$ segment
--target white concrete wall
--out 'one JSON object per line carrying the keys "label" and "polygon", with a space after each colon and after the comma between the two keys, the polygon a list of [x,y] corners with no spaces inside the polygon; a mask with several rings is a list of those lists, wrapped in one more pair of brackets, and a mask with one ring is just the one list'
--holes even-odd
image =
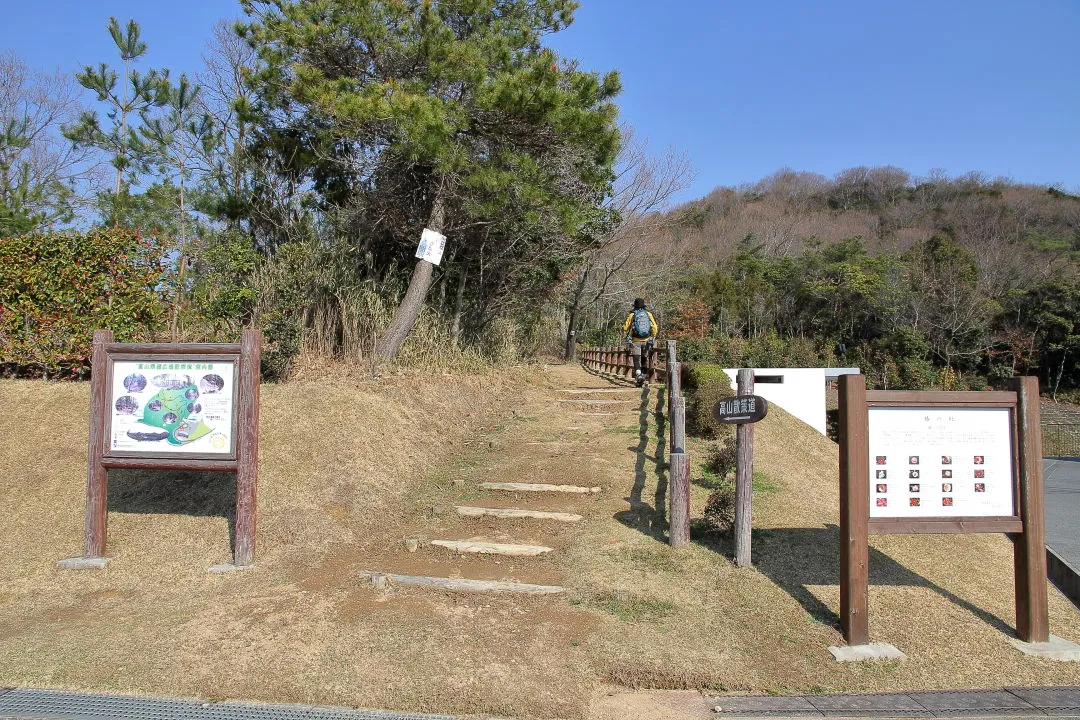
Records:
{"label": "white concrete wall", "polygon": [[[783,382],[777,383],[755,382],[754,394],[763,397],[771,404],[777,405],[825,435],[827,431],[825,373],[825,368],[753,368],[756,378],[763,376],[781,377]],[[737,389],[737,377],[738,369],[725,369],[731,380],[731,389]]]}

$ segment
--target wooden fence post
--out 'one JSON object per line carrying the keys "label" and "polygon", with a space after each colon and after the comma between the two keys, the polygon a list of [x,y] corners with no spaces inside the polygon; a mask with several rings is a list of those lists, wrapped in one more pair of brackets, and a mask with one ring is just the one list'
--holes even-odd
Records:
{"label": "wooden fence post", "polygon": [[1018,377],[1011,380],[1011,387],[1017,394],[1016,420],[1018,457],[1017,462],[1019,486],[1018,509],[1023,525],[1023,532],[1011,535],[1014,551],[1016,622],[1017,635],[1025,642],[1049,642],[1046,551],[1045,546],[1045,515],[1042,501],[1044,494],[1038,378],[1034,377]]}
{"label": "wooden fence post", "polygon": [[106,397],[108,386],[108,365],[105,345],[112,342],[114,338],[112,330],[94,330],[92,342],[92,367],[89,435],[87,469],[87,493],[85,511],[85,535],[84,558],[104,558],[107,535],[107,495],[108,473],[102,462],[105,445],[103,422],[108,401]]}
{"label": "wooden fence post", "polygon": [[669,542],[673,547],[683,547],[689,543],[689,472],[690,466],[689,455],[685,451],[685,399],[680,396],[674,399],[674,411],[671,418],[675,440],[669,456]]}
{"label": "wooden fence post", "polygon": [[868,445],[868,413],[866,395],[865,377],[861,375],[842,375],[839,379],[839,431],[840,514],[840,618],[843,634],[848,645],[864,645],[869,642],[868,627],[869,450]]}
{"label": "wooden fence post", "polygon": [[671,376],[670,385],[672,396],[681,396],[681,364],[677,361],[675,341],[668,341],[668,362],[667,360],[668,374]]}
{"label": "wooden fence post", "polygon": [[[741,423],[736,426],[737,456],[736,481],[736,503],[734,523],[735,545],[735,564],[740,567],[751,566],[752,490],[753,456],[753,423]],[[752,395],[754,391],[754,375],[752,369],[739,369],[737,376],[738,395]]]}

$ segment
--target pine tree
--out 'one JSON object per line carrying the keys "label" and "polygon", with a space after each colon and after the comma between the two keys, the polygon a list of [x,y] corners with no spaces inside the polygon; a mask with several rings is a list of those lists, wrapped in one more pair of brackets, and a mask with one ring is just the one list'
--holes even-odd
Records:
{"label": "pine tree", "polygon": [[[474,246],[496,234],[512,252],[494,251],[508,265],[487,275],[495,284],[549,282],[587,246],[611,180],[611,167],[619,145],[612,99],[620,89],[618,75],[583,73],[542,45],[542,38],[569,25],[575,4],[569,0],[395,0],[391,2],[357,2],[353,0],[241,0],[253,22],[242,29],[267,65],[257,79],[265,116],[286,119],[274,133],[293,163],[306,160],[322,197],[334,203],[351,194],[365,194],[370,218],[374,206],[395,230],[386,238],[395,246],[388,262],[400,264],[411,254],[423,226],[450,236],[451,252],[460,264],[480,253]],[[378,357],[394,358],[418,316],[432,281],[434,266],[422,260],[416,264],[405,297],[375,350]],[[457,274],[464,283],[464,265]]]}
{"label": "pine tree", "polygon": [[103,61],[97,67],[87,66],[76,77],[82,86],[96,93],[98,100],[107,105],[105,125],[97,112],[89,111],[83,113],[75,125],[64,128],[64,134],[78,146],[94,147],[108,154],[116,172],[113,194],[108,204],[110,208],[108,222],[118,225],[122,218],[130,186],[147,160],[147,149],[138,134],[138,126],[146,112],[167,102],[169,95],[169,74],[167,70],[150,69],[143,74],[131,66],[147,52],[147,44],[141,40],[139,25],[131,19],[123,29],[116,17],[110,17],[107,27],[124,64],[123,78]]}

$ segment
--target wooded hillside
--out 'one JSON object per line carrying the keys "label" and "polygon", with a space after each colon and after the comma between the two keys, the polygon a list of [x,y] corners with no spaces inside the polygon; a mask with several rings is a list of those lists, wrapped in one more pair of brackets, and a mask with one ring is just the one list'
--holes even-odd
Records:
{"label": "wooded hillside", "polygon": [[878,387],[981,388],[1015,374],[1038,373],[1045,389],[1054,392],[1078,387],[1080,295],[1076,280],[1080,245],[1080,198],[1053,187],[1024,185],[971,173],[954,179],[940,173],[917,179],[896,167],[846,169],[833,178],[785,169],[751,185],[718,189],[701,199],[673,209],[656,222],[646,241],[625,237],[620,243],[643,245],[639,258],[621,273],[632,281],[623,293],[601,294],[585,335],[601,342],[618,342],[622,317],[633,294],[646,296],[659,307],[669,336],[681,338],[684,356],[735,365],[859,365]]}

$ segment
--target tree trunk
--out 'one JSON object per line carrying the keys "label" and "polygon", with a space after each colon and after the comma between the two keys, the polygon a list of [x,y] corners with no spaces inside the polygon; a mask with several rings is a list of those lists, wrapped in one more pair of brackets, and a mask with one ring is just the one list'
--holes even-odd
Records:
{"label": "tree trunk", "polygon": [[180,236],[179,251],[178,284],[170,319],[170,337],[172,342],[177,342],[179,312],[184,298],[184,289],[188,259],[187,255],[185,190],[182,166],[179,191],[180,209]]}
{"label": "tree trunk", "polygon": [[585,286],[587,281],[589,268],[583,269],[574,292],[570,308],[570,313],[565,341],[564,354],[564,358],[568,361],[572,361],[573,350],[576,339],[574,335],[580,314],[581,299],[583,295]]}
{"label": "tree trunk", "polygon": [[[392,360],[397,356],[404,342],[423,308],[426,297],[432,283],[434,265],[426,260],[418,260],[405,295],[395,312],[390,324],[376,346],[374,353],[375,358],[379,360]],[[445,222],[445,212],[441,195],[437,195],[426,227],[437,232],[441,232]]]}

